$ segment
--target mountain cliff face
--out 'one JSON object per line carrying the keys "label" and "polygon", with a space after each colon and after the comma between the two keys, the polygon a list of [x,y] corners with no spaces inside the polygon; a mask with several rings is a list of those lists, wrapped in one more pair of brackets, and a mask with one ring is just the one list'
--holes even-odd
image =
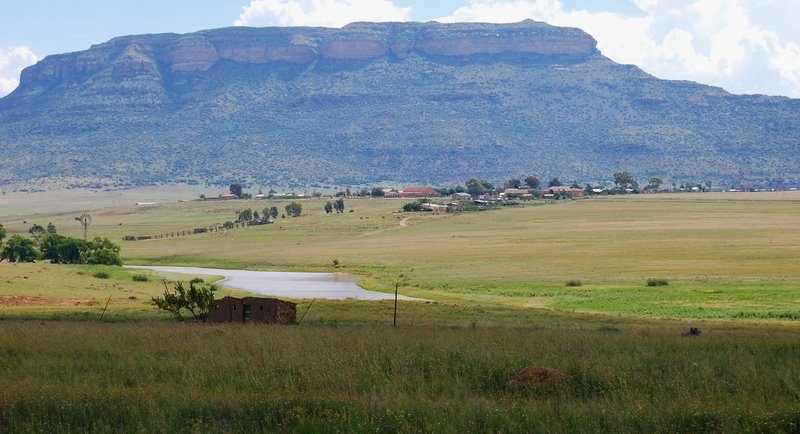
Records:
{"label": "mountain cliff face", "polygon": [[23,71],[19,88],[0,101],[0,145],[5,150],[6,164],[0,167],[0,183],[50,177],[112,180],[119,183],[189,180],[220,182],[235,180],[280,184],[327,183],[347,184],[385,180],[439,182],[463,181],[469,175],[500,179],[525,173],[589,181],[608,179],[613,171],[626,170],[643,177],[660,176],[676,180],[759,181],[800,181],[799,146],[800,102],[784,98],[730,95],[719,89],[691,83],[657,80],[634,67],[615,64],[598,52],[595,40],[582,31],[527,21],[515,24],[357,23],[341,29],[311,28],[228,28],[183,35],[167,34],[120,37],[78,53],[50,56]]}

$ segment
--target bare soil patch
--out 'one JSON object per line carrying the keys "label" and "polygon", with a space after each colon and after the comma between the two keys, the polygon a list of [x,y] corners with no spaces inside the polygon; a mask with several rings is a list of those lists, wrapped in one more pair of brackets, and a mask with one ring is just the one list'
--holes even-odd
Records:
{"label": "bare soil patch", "polygon": [[511,380],[507,383],[507,387],[512,388],[517,388],[521,389],[539,385],[545,385],[566,380],[566,374],[556,369],[544,367],[532,366],[528,366],[522,370]]}
{"label": "bare soil patch", "polygon": [[96,301],[87,299],[67,299],[48,297],[5,295],[7,296],[0,296],[0,306],[7,307],[20,307],[43,306],[93,306],[98,304]]}

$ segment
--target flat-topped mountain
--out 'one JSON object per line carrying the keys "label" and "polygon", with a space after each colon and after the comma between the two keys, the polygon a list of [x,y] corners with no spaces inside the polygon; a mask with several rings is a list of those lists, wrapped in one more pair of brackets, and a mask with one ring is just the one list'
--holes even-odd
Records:
{"label": "flat-topped mountain", "polygon": [[640,177],[660,176],[668,179],[736,183],[746,180],[800,183],[800,100],[777,97],[731,95],[717,88],[692,83],[658,80],[635,67],[616,64],[597,51],[595,40],[582,31],[526,21],[514,24],[355,23],[342,28],[226,28],[183,35],[163,34],[119,37],[81,52],[50,56],[23,71],[19,88],[0,101],[0,139],[5,163],[0,169],[0,183],[46,178],[99,179],[136,184],[163,181],[251,182],[265,184],[356,183],[386,180],[445,183],[476,176],[497,180],[524,173],[589,181],[609,179],[614,171],[626,170]]}

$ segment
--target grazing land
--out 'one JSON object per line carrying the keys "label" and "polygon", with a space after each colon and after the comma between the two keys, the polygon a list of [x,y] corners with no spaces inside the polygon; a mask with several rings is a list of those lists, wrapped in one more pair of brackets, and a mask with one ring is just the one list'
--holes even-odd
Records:
{"label": "grazing land", "polygon": [[[593,199],[543,205],[529,203],[519,207],[463,214],[399,213],[403,201],[366,199],[347,201],[345,214],[325,215],[324,200],[303,201],[304,217],[279,219],[275,224],[142,241],[122,242],[122,255],[128,264],[180,265],[275,271],[341,271],[353,273],[366,289],[391,292],[398,283],[405,295],[481,300],[522,307],[536,307],[642,316],[693,318],[799,319],[800,279],[800,195],[793,192],[781,194],[695,194]],[[126,235],[174,234],[235,219],[235,212],[248,207],[258,211],[273,204],[282,210],[287,202],[253,201],[179,202],[148,206],[122,206],[95,211],[90,233],[119,240]],[[17,217],[3,221],[10,233],[25,232],[31,224],[53,222],[60,231],[77,237],[83,234],[72,213]],[[647,279],[664,279],[669,285],[647,287]],[[578,281],[581,286],[566,286],[568,281]]]}
{"label": "grazing land", "polygon": [[[519,328],[476,325],[472,327],[404,326],[396,330],[375,323],[359,326],[322,322],[317,310],[317,321],[297,326],[260,326],[148,323],[0,322],[3,389],[0,393],[0,429],[6,432],[46,431],[73,432],[547,432],[795,432],[800,428],[798,359],[800,355],[796,329],[714,325],[695,338],[681,337],[677,326],[623,321],[613,324],[590,317],[540,313],[517,318]],[[505,384],[526,365],[550,366],[566,374],[566,379],[517,391]],[[448,309],[441,305],[426,305],[427,313],[440,317]],[[334,312],[342,302],[331,303],[322,310]],[[505,315],[490,309],[484,315]]]}
{"label": "grazing land", "polygon": [[[144,271],[106,267],[0,263],[0,431],[120,432],[165,431],[251,432],[256,431],[309,432],[338,431],[421,432],[798,432],[800,426],[800,227],[800,195],[789,194],[664,195],[593,199],[457,214],[401,213],[399,200],[347,200],[345,214],[325,215],[322,200],[304,200],[302,217],[279,219],[274,224],[122,243],[122,255],[128,264],[184,265],[290,271],[343,271],[355,275],[366,289],[392,292],[398,283],[401,294],[423,297],[429,302],[400,302],[397,329],[392,329],[392,302],[298,300],[299,326],[178,324],[148,303],[165,288],[155,273],[142,282],[132,278]],[[288,202],[265,201],[174,202],[147,206],[122,205],[92,211],[91,235],[121,240],[124,235],[170,234],[233,220],[237,210],[277,205],[281,211]],[[75,211],[1,217],[10,234],[24,232],[33,224],[54,223],[61,234],[83,236]],[[506,385],[524,366],[556,368],[565,377],[520,389]],[[682,336],[692,326],[702,329],[699,336]],[[648,278],[667,284],[647,287]]]}

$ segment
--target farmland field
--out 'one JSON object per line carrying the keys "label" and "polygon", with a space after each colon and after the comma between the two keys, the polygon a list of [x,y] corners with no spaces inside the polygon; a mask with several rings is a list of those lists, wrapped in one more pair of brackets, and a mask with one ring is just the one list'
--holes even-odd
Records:
{"label": "farmland field", "polygon": [[[298,326],[178,324],[148,304],[164,287],[158,275],[146,273],[146,282],[131,279],[144,271],[106,267],[0,263],[0,431],[127,432],[377,431],[382,432],[798,432],[800,423],[800,194],[767,193],[637,196],[537,204],[452,215],[398,212],[405,200],[347,200],[344,214],[325,215],[321,200],[303,200],[303,217],[280,219],[275,223],[186,236],[185,232],[234,220],[238,210],[287,205],[279,201],[172,202],[143,206],[123,204],[93,210],[89,236],[105,236],[120,242],[126,264],[182,265],[285,271],[339,271],[353,274],[366,289],[399,292],[430,301],[400,303],[398,329],[392,329],[392,302],[316,301],[298,299],[298,314],[309,312]],[[61,234],[83,236],[75,217],[84,209],[0,216],[10,234],[27,232],[30,225],[53,222]],[[528,364],[560,370],[564,379],[523,389],[510,388],[506,383]],[[124,235],[166,235],[158,239],[121,242]],[[700,337],[682,337],[690,326],[702,329]],[[3,209],[23,210],[25,204],[6,202]],[[649,278],[667,285],[646,286]]]}
{"label": "farmland field", "polygon": [[[406,295],[481,300],[516,306],[660,317],[707,318],[800,319],[800,194],[755,194],[646,196],[584,200],[451,215],[399,212],[402,200],[347,200],[345,214],[325,215],[322,200],[303,201],[304,217],[279,219],[276,224],[234,229],[190,236],[170,236],[235,219],[235,212],[249,207],[257,211],[275,204],[281,211],[286,202],[253,201],[168,203],[151,206],[122,206],[94,211],[90,234],[120,240],[126,235],[169,235],[164,239],[122,242],[122,255],[128,264],[183,265],[260,270],[332,271],[334,258],[339,264],[335,270],[353,273],[367,290],[392,291],[398,283]],[[23,232],[32,224],[53,222],[61,233],[82,236],[74,212],[17,217],[3,221],[10,233]],[[663,279],[667,286],[646,287],[647,279]],[[570,280],[580,286],[565,286]]]}

